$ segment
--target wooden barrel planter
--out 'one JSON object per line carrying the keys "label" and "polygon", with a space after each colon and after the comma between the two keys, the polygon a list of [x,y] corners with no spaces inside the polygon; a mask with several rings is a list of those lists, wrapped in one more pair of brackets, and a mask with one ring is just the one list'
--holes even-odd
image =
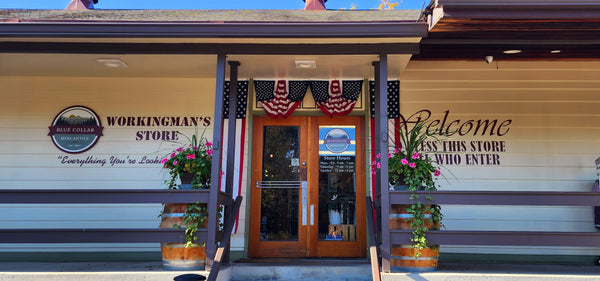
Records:
{"label": "wooden barrel planter", "polygon": [[[185,247],[185,235],[182,230],[182,236],[181,241],[171,241],[174,243],[161,243],[161,251],[163,263],[163,269],[170,271],[186,271],[205,270],[206,257],[204,244],[194,244],[193,247]],[[172,228],[176,225],[186,228],[183,224],[183,214],[188,205],[189,204],[177,204],[170,203],[165,204],[161,219],[160,228]],[[207,219],[203,222],[207,223]]]}
{"label": "wooden barrel planter", "polygon": [[[415,249],[408,245],[402,245],[394,244],[392,246],[391,259],[391,272],[428,272],[435,271],[438,265],[439,247],[423,249]],[[400,230],[411,229],[411,222],[413,215],[406,210],[410,205],[392,205],[389,219],[390,229],[395,230]],[[430,212],[425,212],[425,226],[430,230],[433,226]],[[439,224],[438,222],[437,228],[439,228]]]}

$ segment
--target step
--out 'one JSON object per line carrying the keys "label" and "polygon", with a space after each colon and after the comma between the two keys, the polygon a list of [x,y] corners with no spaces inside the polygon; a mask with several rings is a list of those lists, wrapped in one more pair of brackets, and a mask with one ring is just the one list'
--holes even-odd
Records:
{"label": "step", "polygon": [[[142,262],[0,262],[0,281],[96,281],[171,281],[177,276],[190,273],[202,275],[208,277],[209,271],[164,271],[160,261],[154,262],[144,261]],[[230,270],[227,266],[220,269],[217,281],[230,281]]]}
{"label": "step", "polygon": [[365,281],[372,280],[371,269],[370,263],[365,259],[337,259],[279,258],[267,258],[263,259],[244,259],[234,262],[230,267],[231,281],[262,280],[294,281],[298,280],[331,281]]}

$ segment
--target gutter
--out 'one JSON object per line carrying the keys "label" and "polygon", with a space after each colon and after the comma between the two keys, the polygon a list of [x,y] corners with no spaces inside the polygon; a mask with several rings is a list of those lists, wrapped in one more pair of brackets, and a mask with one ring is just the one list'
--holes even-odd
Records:
{"label": "gutter", "polygon": [[378,37],[426,37],[428,33],[428,24],[424,22],[341,22],[335,23],[328,22],[294,23],[246,23],[242,22],[230,23],[208,23],[154,22],[150,23],[100,22],[21,22],[0,22],[0,37],[78,37],[129,38],[262,38],[337,38]]}
{"label": "gutter", "polygon": [[600,19],[600,1],[596,0],[489,0],[433,0],[432,3],[435,2],[434,8],[443,8],[443,18],[484,19],[488,20],[519,19],[528,20],[545,19],[562,19],[585,20],[596,20]]}

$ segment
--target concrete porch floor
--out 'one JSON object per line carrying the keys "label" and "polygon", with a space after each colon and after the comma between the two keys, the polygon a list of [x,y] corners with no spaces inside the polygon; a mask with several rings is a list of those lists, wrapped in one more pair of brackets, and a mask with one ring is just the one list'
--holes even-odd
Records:
{"label": "concrete porch floor", "polygon": [[[161,262],[1,262],[0,267],[0,281],[27,281],[48,280],[52,281],[75,280],[113,281],[117,280],[132,281],[165,281],[172,280],[176,276],[187,273],[194,273],[209,276],[207,271],[185,272],[163,271]],[[555,280],[600,280],[600,266],[552,265],[478,264],[450,263],[440,263],[438,271],[429,273],[398,273],[382,274],[382,280],[432,281],[443,280]],[[223,269],[219,275],[220,280],[320,280],[316,277],[325,273],[329,280],[370,280],[370,265],[364,260],[341,260],[303,259],[295,260],[264,260],[259,262],[243,260]],[[275,279],[269,276],[277,276]]]}

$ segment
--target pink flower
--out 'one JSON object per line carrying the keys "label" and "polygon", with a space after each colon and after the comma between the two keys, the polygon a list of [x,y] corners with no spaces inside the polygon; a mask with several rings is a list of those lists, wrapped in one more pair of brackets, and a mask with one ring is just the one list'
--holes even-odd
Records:
{"label": "pink flower", "polygon": [[374,175],[376,175],[376,171],[375,170],[371,170],[371,174]]}
{"label": "pink flower", "polygon": [[409,161],[405,158],[404,158],[402,159],[401,160],[401,164],[405,165],[408,164]]}
{"label": "pink flower", "polygon": [[396,147],[393,152],[395,154],[397,154],[399,151]]}
{"label": "pink flower", "polygon": [[205,146],[209,147],[207,146],[212,146],[213,145],[212,142],[207,142],[206,141]]}
{"label": "pink flower", "polygon": [[178,161],[175,160],[173,163],[173,165],[177,165]]}
{"label": "pink flower", "polygon": [[197,150],[199,148],[196,146],[191,147],[194,149],[192,150]]}
{"label": "pink flower", "polygon": [[183,147],[180,147],[176,149],[177,152],[181,152],[183,149]]}
{"label": "pink flower", "polygon": [[168,160],[167,158],[163,158],[161,161],[161,164],[165,164]]}
{"label": "pink flower", "polygon": [[394,157],[393,156],[393,154],[392,153],[388,153],[388,158]]}
{"label": "pink flower", "polygon": [[188,153],[186,157],[186,159],[195,159],[196,157],[196,155],[194,154],[190,154]]}
{"label": "pink flower", "polygon": [[409,163],[409,165],[411,168],[415,168],[416,167],[416,163]]}
{"label": "pink flower", "polygon": [[377,161],[372,161],[371,165],[376,165],[377,163]]}
{"label": "pink flower", "polygon": [[172,153],[170,156],[170,158],[171,158],[175,157],[176,153]]}
{"label": "pink flower", "polygon": [[211,149],[209,149],[206,151],[207,155],[212,156],[213,154],[213,150]]}
{"label": "pink flower", "polygon": [[412,159],[418,159],[420,155],[419,154],[418,152],[414,152],[412,156]]}
{"label": "pink flower", "polygon": [[439,170],[435,170],[434,172],[434,176],[436,176],[436,177],[441,175],[441,172]]}
{"label": "pink flower", "polygon": [[377,168],[381,168],[381,163],[377,163]]}
{"label": "pink flower", "polygon": [[381,153],[379,153],[376,155],[376,159],[377,157],[379,159],[381,155]]}

